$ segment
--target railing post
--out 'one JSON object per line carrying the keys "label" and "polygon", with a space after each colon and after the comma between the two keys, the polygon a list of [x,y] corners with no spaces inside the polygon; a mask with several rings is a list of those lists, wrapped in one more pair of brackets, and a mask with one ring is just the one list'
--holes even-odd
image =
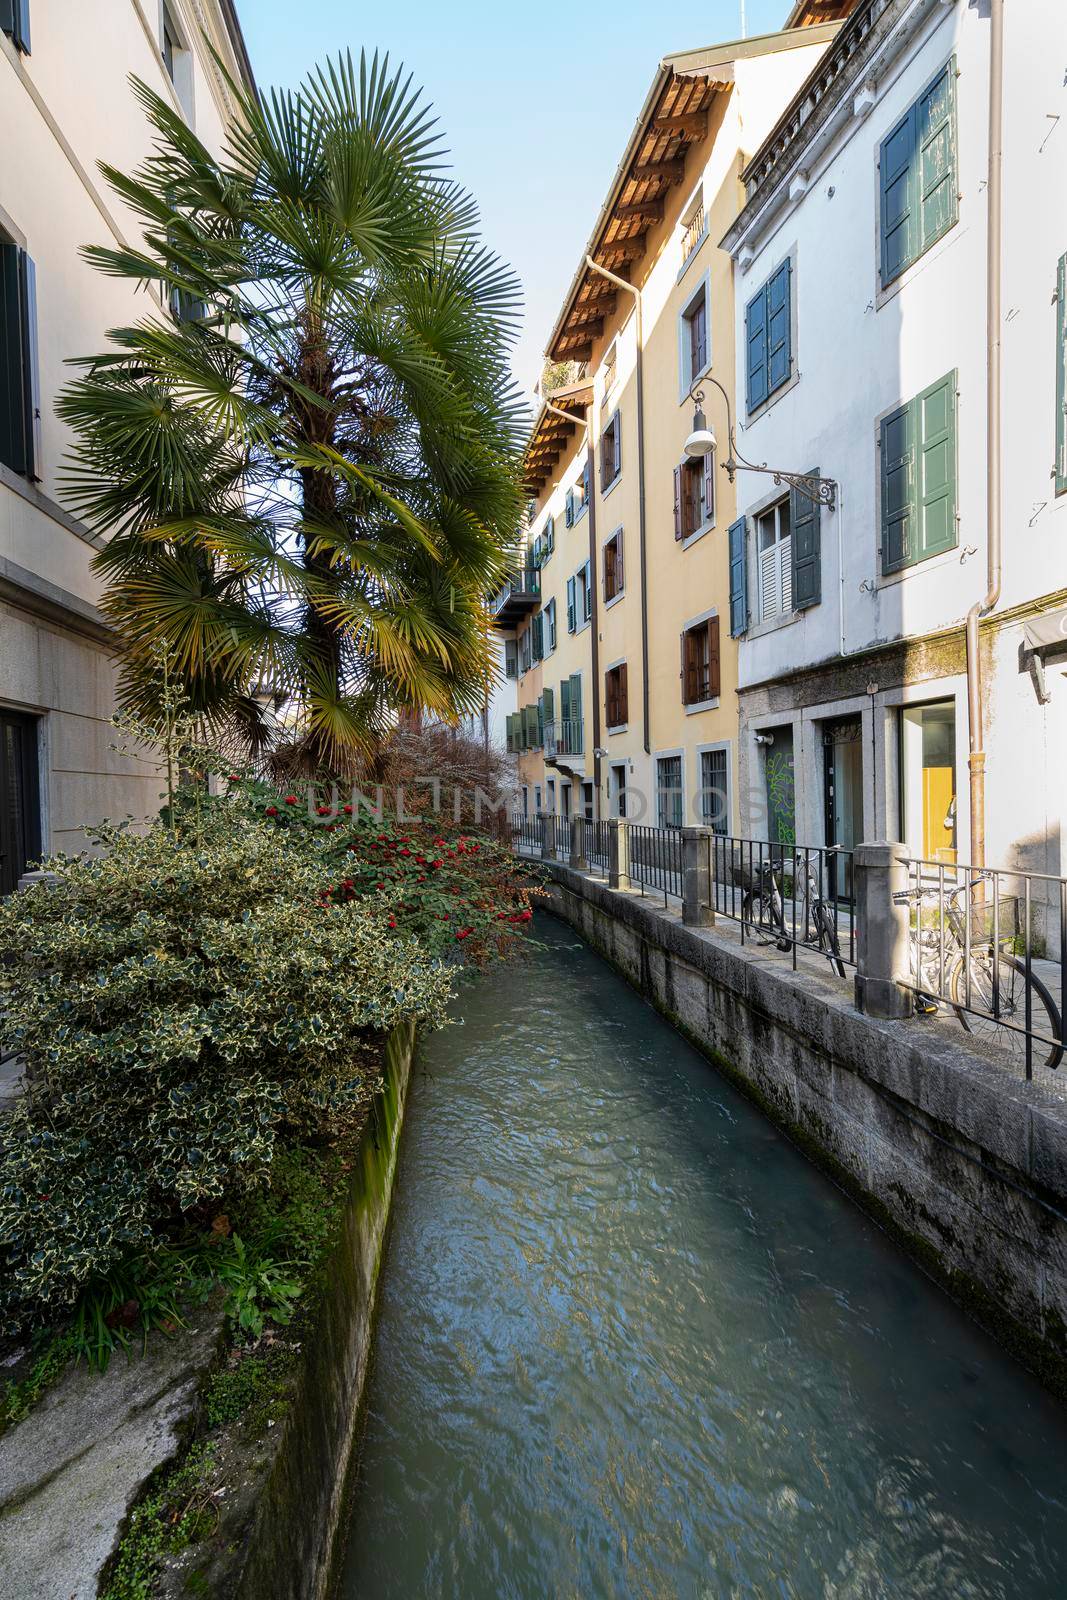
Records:
{"label": "railing post", "polygon": [[711,829],[704,827],[684,827],[682,831],[682,919],[684,924],[692,926],[709,926],[714,924],[715,918],[711,892],[710,847]]}
{"label": "railing post", "polygon": [[555,819],[554,814],[542,812],[539,816],[539,822],[541,837],[541,848],[540,852],[542,860],[556,860]]}
{"label": "railing post", "polygon": [[855,980],[855,1003],[858,1010],[875,1018],[901,1018],[912,1014],[914,1007],[911,991],[900,981],[909,973],[909,903],[895,904],[894,895],[908,891],[907,861],[901,845],[883,841],[857,844],[853,851],[854,900],[857,929],[857,972]]}
{"label": "railing post", "polygon": [[585,816],[577,815],[571,818],[570,852],[568,865],[574,870],[588,873],[589,867],[586,850],[586,830],[587,826]]}
{"label": "railing post", "polygon": [[629,832],[627,823],[622,819],[615,818],[609,820],[609,859],[608,882],[609,887],[615,889],[630,889]]}

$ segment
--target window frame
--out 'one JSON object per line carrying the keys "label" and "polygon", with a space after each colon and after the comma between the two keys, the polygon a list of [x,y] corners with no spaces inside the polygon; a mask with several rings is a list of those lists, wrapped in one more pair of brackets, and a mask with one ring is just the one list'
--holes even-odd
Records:
{"label": "window frame", "polygon": [[[601,432],[598,450],[600,474],[600,496],[605,497],[614,489],[621,477],[621,420],[620,409],[616,407]],[[609,449],[612,475],[608,476]]]}
{"label": "window frame", "polygon": [[[684,456],[675,468],[675,540],[685,548],[715,527],[716,511],[715,473],[717,466],[717,451],[713,450],[699,460]],[[686,480],[699,473],[700,491],[696,503],[703,508],[703,518],[697,525],[687,528],[685,511],[687,503],[685,493]],[[707,502],[710,494],[711,502],[710,513]]]}
{"label": "window frame", "polygon": [[[742,328],[744,356],[746,420],[751,421],[760,415],[800,380],[797,356],[798,334],[797,293],[797,251],[794,245],[775,264],[767,274],[759,289],[745,302]],[[771,362],[772,356],[770,324],[773,313],[770,304],[772,287],[783,271],[786,275],[788,302],[785,323],[788,346],[788,363],[786,371],[775,383],[771,384]],[[766,391],[758,398],[753,397],[752,383],[750,315],[757,303],[762,301],[762,318],[764,337],[764,359]]]}
{"label": "window frame", "polygon": [[[881,413],[876,420],[877,496],[879,555],[879,584],[898,581],[901,575],[927,562],[951,556],[959,547],[959,372],[955,367],[914,395]],[[950,385],[952,405],[951,424],[947,431],[951,439],[952,475],[950,501],[952,540],[926,550],[926,516],[931,497],[924,495],[924,451],[936,447],[938,429],[933,429],[934,439],[927,446],[925,403],[946,385]],[[910,441],[911,483],[907,514],[911,517],[915,532],[914,553],[896,560],[888,559],[886,533],[887,480],[886,427],[904,416],[909,418]]]}
{"label": "window frame", "polygon": [[[604,692],[605,732],[609,737],[626,731],[628,726],[628,662],[623,659],[612,663],[604,670]],[[614,721],[609,714],[613,700],[617,714]],[[615,683],[608,684],[613,678]]]}
{"label": "window frame", "polygon": [[[685,802],[685,750],[680,748],[656,752],[654,759],[656,816],[656,826],[662,829],[678,830],[685,826],[686,807]],[[677,762],[679,779],[677,788],[665,789],[661,779],[661,768],[664,762]],[[664,795],[676,796],[676,821],[665,821]]]}
{"label": "window frame", "polygon": [[[695,752],[699,766],[700,787],[698,793],[700,825],[709,828],[719,837],[729,837],[731,833],[732,803],[731,743],[728,739],[698,745]],[[715,821],[710,819],[707,797],[712,787],[705,783],[705,757],[722,754],[725,777],[725,788],[720,792],[725,794],[725,816],[721,819],[724,825],[720,828]]]}
{"label": "window frame", "polygon": [[[623,528],[620,524],[602,544],[603,578],[603,589],[605,610],[623,598],[625,591],[625,573]],[[613,586],[609,592],[608,580],[609,574],[609,549],[612,553],[610,566],[613,582]]]}
{"label": "window frame", "polygon": [[[958,114],[956,79],[960,76],[953,52],[932,75],[901,116],[897,118],[878,142],[875,153],[877,234],[876,269],[878,304],[891,297],[912,268],[937,244],[949,234],[958,222],[960,204]],[[924,238],[922,178],[922,145],[919,133],[921,108],[943,77],[950,87],[950,102],[947,114],[952,165],[950,199],[947,216],[941,225]],[[909,203],[905,217],[912,222],[915,235],[902,262],[887,276],[886,239],[886,201],[888,190],[883,184],[883,164],[888,158],[888,146],[910,123],[913,128],[913,137],[918,147],[918,192],[913,188],[911,168],[904,169],[909,177]]]}
{"label": "window frame", "polygon": [[[722,644],[720,618],[716,607],[683,625],[680,637],[681,664],[680,669],[681,701],[687,715],[716,707],[721,700]],[[702,639],[702,664],[691,663],[692,646]]]}
{"label": "window frame", "polygon": [[[712,362],[712,337],[710,267],[703,274],[687,295],[677,315],[679,398],[679,404],[685,404],[689,399],[691,387],[711,370]],[[705,327],[705,360],[699,368],[694,369],[691,333],[691,314],[697,302],[703,300]]]}
{"label": "window frame", "polygon": [[[757,620],[759,624],[772,623],[794,614],[792,599],[792,508],[790,494],[776,497],[767,505],[752,513],[757,607]],[[768,516],[774,516],[775,537],[768,549],[776,550],[778,610],[764,612],[763,550],[760,543],[761,525]],[[783,537],[781,530],[781,514],[783,506],[788,508],[789,532]],[[788,572],[789,604],[785,603],[786,572]],[[783,555],[783,547],[787,543],[786,559]]]}

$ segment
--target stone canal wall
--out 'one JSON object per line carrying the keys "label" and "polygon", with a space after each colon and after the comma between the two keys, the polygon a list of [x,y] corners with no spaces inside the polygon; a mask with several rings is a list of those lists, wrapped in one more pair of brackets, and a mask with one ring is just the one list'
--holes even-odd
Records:
{"label": "stone canal wall", "polygon": [[882,1021],[863,1016],[854,1008],[851,987],[772,959],[762,947],[745,947],[714,929],[693,928],[636,893],[617,890],[560,864],[546,864],[552,908],[591,944],[868,1211],[973,1315],[1059,1394],[1067,1397],[1067,1101],[965,1049],[965,1035],[953,1022]]}
{"label": "stone canal wall", "polygon": [[[327,1591],[335,1544],[343,1531],[345,1482],[356,1434],[370,1352],[374,1311],[415,1040],[413,1024],[390,1034],[382,1061],[383,1089],[374,1101],[354,1155],[343,1222],[323,1275],[325,1284],[286,1385],[284,1415],[266,1428],[253,1421],[225,1465],[225,1490],[213,1503],[218,1520],[205,1544],[191,1547],[185,1561],[160,1573],[154,1591],[168,1596],[205,1595],[223,1600],[319,1600]],[[191,1327],[174,1340],[150,1339],[145,1355],[113,1360],[102,1377],[79,1367],[69,1370],[28,1417],[0,1440],[0,1600],[91,1600],[108,1571],[130,1511],[197,1427],[205,1387],[219,1361],[222,1314],[204,1307]]]}

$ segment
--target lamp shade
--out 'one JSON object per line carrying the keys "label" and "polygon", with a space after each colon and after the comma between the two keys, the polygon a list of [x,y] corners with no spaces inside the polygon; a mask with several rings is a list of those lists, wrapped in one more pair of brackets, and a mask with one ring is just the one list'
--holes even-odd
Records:
{"label": "lamp shade", "polygon": [[714,432],[709,426],[702,410],[698,407],[694,414],[692,431],[685,441],[684,450],[687,457],[697,460],[704,457],[716,449],[716,440]]}

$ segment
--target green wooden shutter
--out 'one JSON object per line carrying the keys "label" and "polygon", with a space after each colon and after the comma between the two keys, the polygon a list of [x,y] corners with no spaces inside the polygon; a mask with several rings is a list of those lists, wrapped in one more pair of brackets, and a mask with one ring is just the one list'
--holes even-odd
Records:
{"label": "green wooden shutter", "polygon": [[543,533],[547,555],[551,555],[554,550],[554,517],[550,515],[547,519],[544,528]]}
{"label": "green wooden shutter", "polygon": [[565,499],[565,525],[569,527],[573,526],[574,520],[574,495],[572,490],[568,490]]}
{"label": "green wooden shutter", "polygon": [[918,195],[920,207],[919,253],[923,252],[956,222],[958,211],[958,191],[956,167],[955,64],[952,59],[919,100],[917,107]]}
{"label": "green wooden shutter", "polygon": [[748,410],[752,411],[768,398],[767,338],[767,285],[764,285],[748,304],[746,312],[746,389]]}
{"label": "green wooden shutter", "polygon": [[774,273],[767,286],[767,392],[773,393],[790,378],[791,371],[791,263],[788,258]]}
{"label": "green wooden shutter", "polygon": [[21,297],[19,279],[18,248],[12,243],[0,242],[0,460],[18,474],[26,471],[26,419]]}
{"label": "green wooden shutter", "polygon": [[916,458],[918,411],[914,402],[908,402],[883,419],[880,430],[881,534],[883,572],[889,573],[899,569],[915,559],[918,542],[916,529],[918,519]]}
{"label": "green wooden shutter", "polygon": [[0,31],[7,33],[18,50],[28,55],[31,49],[30,36],[29,0],[0,0]]}
{"label": "green wooden shutter", "polygon": [[543,690],[542,699],[544,720],[546,727],[552,723],[554,719],[554,692],[552,688],[547,687]]}
{"label": "green wooden shutter", "polygon": [[919,205],[917,173],[918,161],[918,109],[914,105],[880,145],[880,191],[881,282],[884,287],[899,275],[918,253]]}
{"label": "green wooden shutter", "polygon": [[532,660],[537,663],[543,659],[543,616],[539,612],[532,620]]}
{"label": "green wooden shutter", "polygon": [[1055,423],[1055,490],[1058,495],[1067,491],[1067,253],[1059,259],[1057,274],[1056,358],[1055,399],[1056,408]]}
{"label": "green wooden shutter", "polygon": [[718,615],[711,617],[707,625],[708,645],[708,695],[710,699],[720,698],[721,688],[721,671],[720,626]]}
{"label": "green wooden shutter", "polygon": [[920,529],[917,556],[922,557],[953,548],[956,542],[956,375],[955,370],[918,396],[917,404],[921,453],[919,487]]}
{"label": "green wooden shutter", "polygon": [[566,592],[567,604],[567,628],[569,633],[574,633],[577,627],[576,606],[576,577],[567,578]]}
{"label": "green wooden shutter", "polygon": [[584,746],[584,732],[582,724],[583,709],[582,700],[581,672],[570,675],[570,713],[572,724],[569,743],[570,753],[581,753]]}
{"label": "green wooden shutter", "polygon": [[746,559],[746,521],[742,516],[728,528],[729,567],[730,571],[730,634],[735,637],[745,632],[748,625],[747,576]]}
{"label": "green wooden shutter", "polygon": [[537,706],[537,746],[543,748],[544,744],[544,729],[545,725],[544,720],[543,693],[538,697]]}
{"label": "green wooden shutter", "polygon": [[[802,610],[821,601],[821,541],[820,532],[821,506],[797,488],[790,491],[791,558],[792,562],[792,605],[794,610]],[[812,468],[809,475],[819,477],[819,468]]]}
{"label": "green wooden shutter", "polygon": [[560,688],[560,718],[561,722],[566,723],[570,716],[570,678],[561,681]]}

